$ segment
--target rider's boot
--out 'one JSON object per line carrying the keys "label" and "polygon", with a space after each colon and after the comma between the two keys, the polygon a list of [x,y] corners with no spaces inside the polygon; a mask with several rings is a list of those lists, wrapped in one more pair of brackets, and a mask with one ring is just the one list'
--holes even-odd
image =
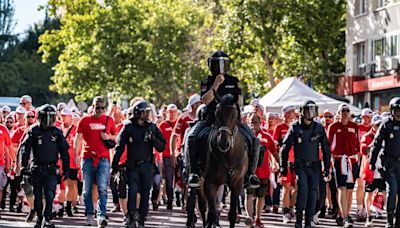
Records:
{"label": "rider's boot", "polygon": [[[189,171],[188,186],[191,188],[199,188],[200,186],[200,179],[198,173],[197,162],[198,164],[197,157],[197,146],[196,148],[197,142],[196,141],[197,134],[193,133],[191,134],[193,135],[189,135],[188,141],[189,155],[190,160],[189,163],[190,170]],[[194,127],[199,127],[197,123]],[[194,129],[194,132],[196,132],[196,129]]]}
{"label": "rider's boot", "polygon": [[257,176],[254,175],[256,169],[258,164],[259,155],[261,144],[259,139],[255,138],[253,141],[253,147],[251,153],[249,153],[249,163],[248,174],[247,172],[248,179],[247,183],[249,188],[257,188],[260,186],[260,182]]}

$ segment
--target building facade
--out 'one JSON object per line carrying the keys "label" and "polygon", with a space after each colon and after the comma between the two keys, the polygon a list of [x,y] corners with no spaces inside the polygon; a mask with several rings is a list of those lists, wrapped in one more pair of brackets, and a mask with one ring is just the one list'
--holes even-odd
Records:
{"label": "building facade", "polygon": [[345,76],[339,79],[337,90],[338,95],[346,96],[355,106],[363,107],[367,104],[374,110],[386,111],[391,98],[395,96],[400,96],[400,80],[399,69],[400,47],[400,0],[347,0],[346,46],[346,69]]}

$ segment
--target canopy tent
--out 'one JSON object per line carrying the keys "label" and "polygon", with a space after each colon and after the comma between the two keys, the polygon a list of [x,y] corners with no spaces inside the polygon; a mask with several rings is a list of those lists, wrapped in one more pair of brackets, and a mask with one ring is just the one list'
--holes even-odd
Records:
{"label": "canopy tent", "polygon": [[[282,107],[286,105],[290,105],[299,106],[306,100],[310,100],[315,101],[319,108],[319,112],[323,112],[325,109],[329,109],[335,113],[339,106],[342,102],[329,97],[319,93],[315,91],[303,83],[295,77],[291,77],[283,80],[275,87],[271,91],[265,95],[260,99],[260,104],[264,106],[267,112],[281,112]],[[360,109],[352,105],[348,104],[351,110],[351,112],[357,115],[361,113]]]}

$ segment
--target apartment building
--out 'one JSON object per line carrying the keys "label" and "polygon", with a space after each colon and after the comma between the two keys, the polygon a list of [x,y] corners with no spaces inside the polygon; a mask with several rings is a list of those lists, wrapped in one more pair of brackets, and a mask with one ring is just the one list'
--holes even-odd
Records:
{"label": "apartment building", "polygon": [[345,96],[356,106],[363,107],[367,104],[373,109],[384,111],[388,109],[388,104],[391,98],[395,96],[400,96],[400,80],[399,69],[400,47],[400,0],[347,0],[346,46],[346,69],[345,76],[339,79],[337,90],[337,94]]}

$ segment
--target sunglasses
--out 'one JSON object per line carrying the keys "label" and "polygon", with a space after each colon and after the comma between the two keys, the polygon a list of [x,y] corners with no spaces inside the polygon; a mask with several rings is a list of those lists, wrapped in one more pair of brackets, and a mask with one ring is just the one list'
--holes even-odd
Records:
{"label": "sunglasses", "polygon": [[27,118],[35,118],[35,116],[27,116]]}
{"label": "sunglasses", "polygon": [[20,105],[25,105],[26,103],[21,102]]}
{"label": "sunglasses", "polygon": [[333,116],[324,116],[324,118],[333,118]]}
{"label": "sunglasses", "polygon": [[15,122],[10,121],[6,121],[6,124],[13,124]]}
{"label": "sunglasses", "polygon": [[96,110],[105,110],[107,108],[105,107],[98,106],[97,105]]}
{"label": "sunglasses", "polygon": [[350,109],[342,109],[341,112],[350,112]]}

